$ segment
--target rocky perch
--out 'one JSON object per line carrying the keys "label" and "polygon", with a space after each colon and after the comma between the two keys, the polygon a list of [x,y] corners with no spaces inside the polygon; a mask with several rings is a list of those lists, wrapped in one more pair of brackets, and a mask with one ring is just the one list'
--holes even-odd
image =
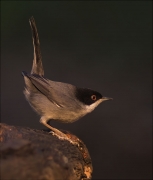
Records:
{"label": "rocky perch", "polygon": [[76,146],[65,140],[61,140],[54,136],[52,134],[42,130],[37,130],[28,128],[12,126],[2,123],[0,123],[0,141],[1,161],[0,165],[1,173],[1,179],[4,180],[8,179],[19,180],[29,180],[27,179],[36,180],[90,180],[92,172],[92,164],[90,156],[86,147],[84,143],[75,136],[66,132],[66,135],[73,139],[77,140],[80,146]]}

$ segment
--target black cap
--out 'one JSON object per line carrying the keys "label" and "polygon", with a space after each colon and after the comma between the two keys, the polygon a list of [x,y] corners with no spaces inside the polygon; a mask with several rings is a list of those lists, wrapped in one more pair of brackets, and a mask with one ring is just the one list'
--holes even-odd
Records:
{"label": "black cap", "polygon": [[98,92],[90,89],[84,88],[80,88],[76,87],[76,91],[75,94],[77,99],[81,102],[86,105],[90,105],[96,102],[97,100],[102,99],[102,95]]}

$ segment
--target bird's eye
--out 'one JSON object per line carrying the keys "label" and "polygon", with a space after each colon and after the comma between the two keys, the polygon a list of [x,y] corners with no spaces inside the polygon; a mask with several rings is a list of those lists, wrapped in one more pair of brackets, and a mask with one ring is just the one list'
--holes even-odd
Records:
{"label": "bird's eye", "polygon": [[91,99],[95,101],[97,99],[96,95],[93,95],[92,94]]}

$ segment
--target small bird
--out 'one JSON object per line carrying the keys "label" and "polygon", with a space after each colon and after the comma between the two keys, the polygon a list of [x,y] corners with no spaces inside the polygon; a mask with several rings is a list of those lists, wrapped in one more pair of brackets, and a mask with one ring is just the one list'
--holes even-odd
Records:
{"label": "small bird", "polygon": [[71,139],[62,132],[57,129],[52,127],[47,123],[51,120],[56,120],[65,123],[71,123],[79,119],[84,116],[88,113],[92,112],[100,103],[107,100],[111,100],[113,98],[103,97],[99,92],[86,88],[80,88],[70,84],[66,83],[53,81],[48,79],[44,77],[44,72],[42,63],[42,59],[41,55],[39,38],[35,21],[32,16],[29,20],[32,32],[33,45],[34,49],[34,56],[32,68],[31,73],[26,73],[25,71],[21,71],[24,78],[25,83],[25,87],[24,94],[27,100],[31,106],[41,117],[39,122],[47,127],[52,130],[52,134],[63,140],[67,140],[73,143]]}

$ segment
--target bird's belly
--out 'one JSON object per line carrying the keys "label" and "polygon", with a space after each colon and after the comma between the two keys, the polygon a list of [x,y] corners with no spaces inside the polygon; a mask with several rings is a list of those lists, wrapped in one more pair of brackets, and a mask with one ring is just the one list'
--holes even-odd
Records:
{"label": "bird's belly", "polygon": [[70,105],[66,107],[59,107],[54,104],[46,97],[41,94],[35,94],[34,96],[30,96],[30,93],[26,98],[33,109],[41,116],[47,117],[45,118],[47,119],[51,119],[59,121],[65,123],[69,123],[73,122],[77,120],[83,116],[85,115],[82,110],[84,110],[80,107],[71,107],[71,105]]}

